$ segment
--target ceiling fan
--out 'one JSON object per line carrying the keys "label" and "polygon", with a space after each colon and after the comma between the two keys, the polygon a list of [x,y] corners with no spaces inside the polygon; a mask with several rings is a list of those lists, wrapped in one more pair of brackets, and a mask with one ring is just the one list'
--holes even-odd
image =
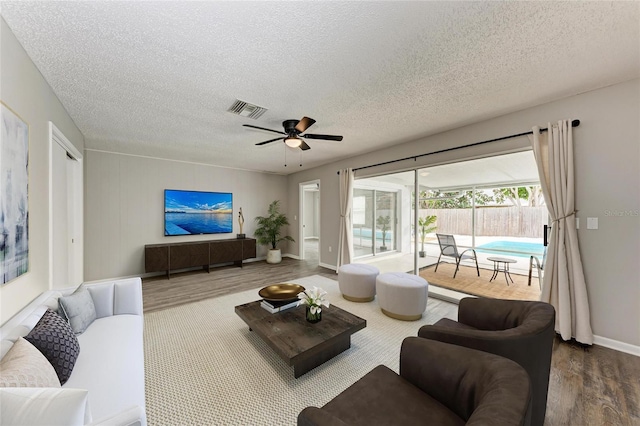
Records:
{"label": "ceiling fan", "polygon": [[336,141],[343,141],[343,136],[312,134],[301,134],[305,131],[317,121],[308,117],[304,117],[300,120],[285,120],[282,124],[285,132],[246,124],[242,125],[245,127],[253,128],[281,134],[285,136],[257,143],[255,145],[263,145],[280,140],[284,140],[285,144],[290,147],[295,148],[299,147],[302,150],[309,150],[310,146],[301,138],[327,140]]}

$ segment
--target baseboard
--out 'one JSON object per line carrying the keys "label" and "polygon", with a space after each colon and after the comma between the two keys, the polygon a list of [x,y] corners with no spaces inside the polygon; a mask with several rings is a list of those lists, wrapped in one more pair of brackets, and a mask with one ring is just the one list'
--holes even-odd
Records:
{"label": "baseboard", "polygon": [[603,337],[594,335],[594,344],[612,349],[618,351],[626,353],[640,357],[640,346],[634,345]]}
{"label": "baseboard", "polygon": [[292,254],[288,253],[284,254],[282,254],[282,257],[286,257],[291,258],[298,260],[300,260],[300,257],[297,255]]}
{"label": "baseboard", "polygon": [[319,265],[320,266],[324,268],[325,268],[336,271],[337,273],[337,267],[334,265],[332,265],[320,262]]}

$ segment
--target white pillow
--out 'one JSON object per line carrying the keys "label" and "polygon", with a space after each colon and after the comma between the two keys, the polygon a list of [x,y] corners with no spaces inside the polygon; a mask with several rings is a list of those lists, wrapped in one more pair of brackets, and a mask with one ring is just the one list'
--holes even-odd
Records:
{"label": "white pillow", "polygon": [[46,388],[0,388],[0,423],[4,426],[82,426],[92,421],[88,403],[88,391],[84,389]]}
{"label": "white pillow", "polygon": [[0,387],[60,387],[60,383],[56,371],[44,355],[34,346],[23,338],[19,337],[11,348],[0,362]]}

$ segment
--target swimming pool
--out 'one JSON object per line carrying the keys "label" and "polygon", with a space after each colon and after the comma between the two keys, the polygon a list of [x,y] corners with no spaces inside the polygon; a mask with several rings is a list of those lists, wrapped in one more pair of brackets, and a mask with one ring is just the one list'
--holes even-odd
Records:
{"label": "swimming pool", "polygon": [[528,257],[532,255],[539,257],[542,257],[544,252],[544,245],[541,243],[533,243],[501,240],[500,240],[487,243],[476,247],[476,251],[478,252],[494,254],[507,254],[519,257]]}

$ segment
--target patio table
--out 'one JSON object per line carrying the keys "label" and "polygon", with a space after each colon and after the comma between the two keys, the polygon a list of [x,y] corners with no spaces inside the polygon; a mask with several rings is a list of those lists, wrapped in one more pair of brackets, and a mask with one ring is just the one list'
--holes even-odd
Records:
{"label": "patio table", "polygon": [[509,264],[513,263],[517,263],[517,260],[508,258],[498,257],[489,257],[486,259],[493,262],[493,274],[491,278],[490,277],[490,282],[496,278],[500,272],[504,272],[505,278],[508,286],[510,279],[513,284],[513,280],[509,272]]}

